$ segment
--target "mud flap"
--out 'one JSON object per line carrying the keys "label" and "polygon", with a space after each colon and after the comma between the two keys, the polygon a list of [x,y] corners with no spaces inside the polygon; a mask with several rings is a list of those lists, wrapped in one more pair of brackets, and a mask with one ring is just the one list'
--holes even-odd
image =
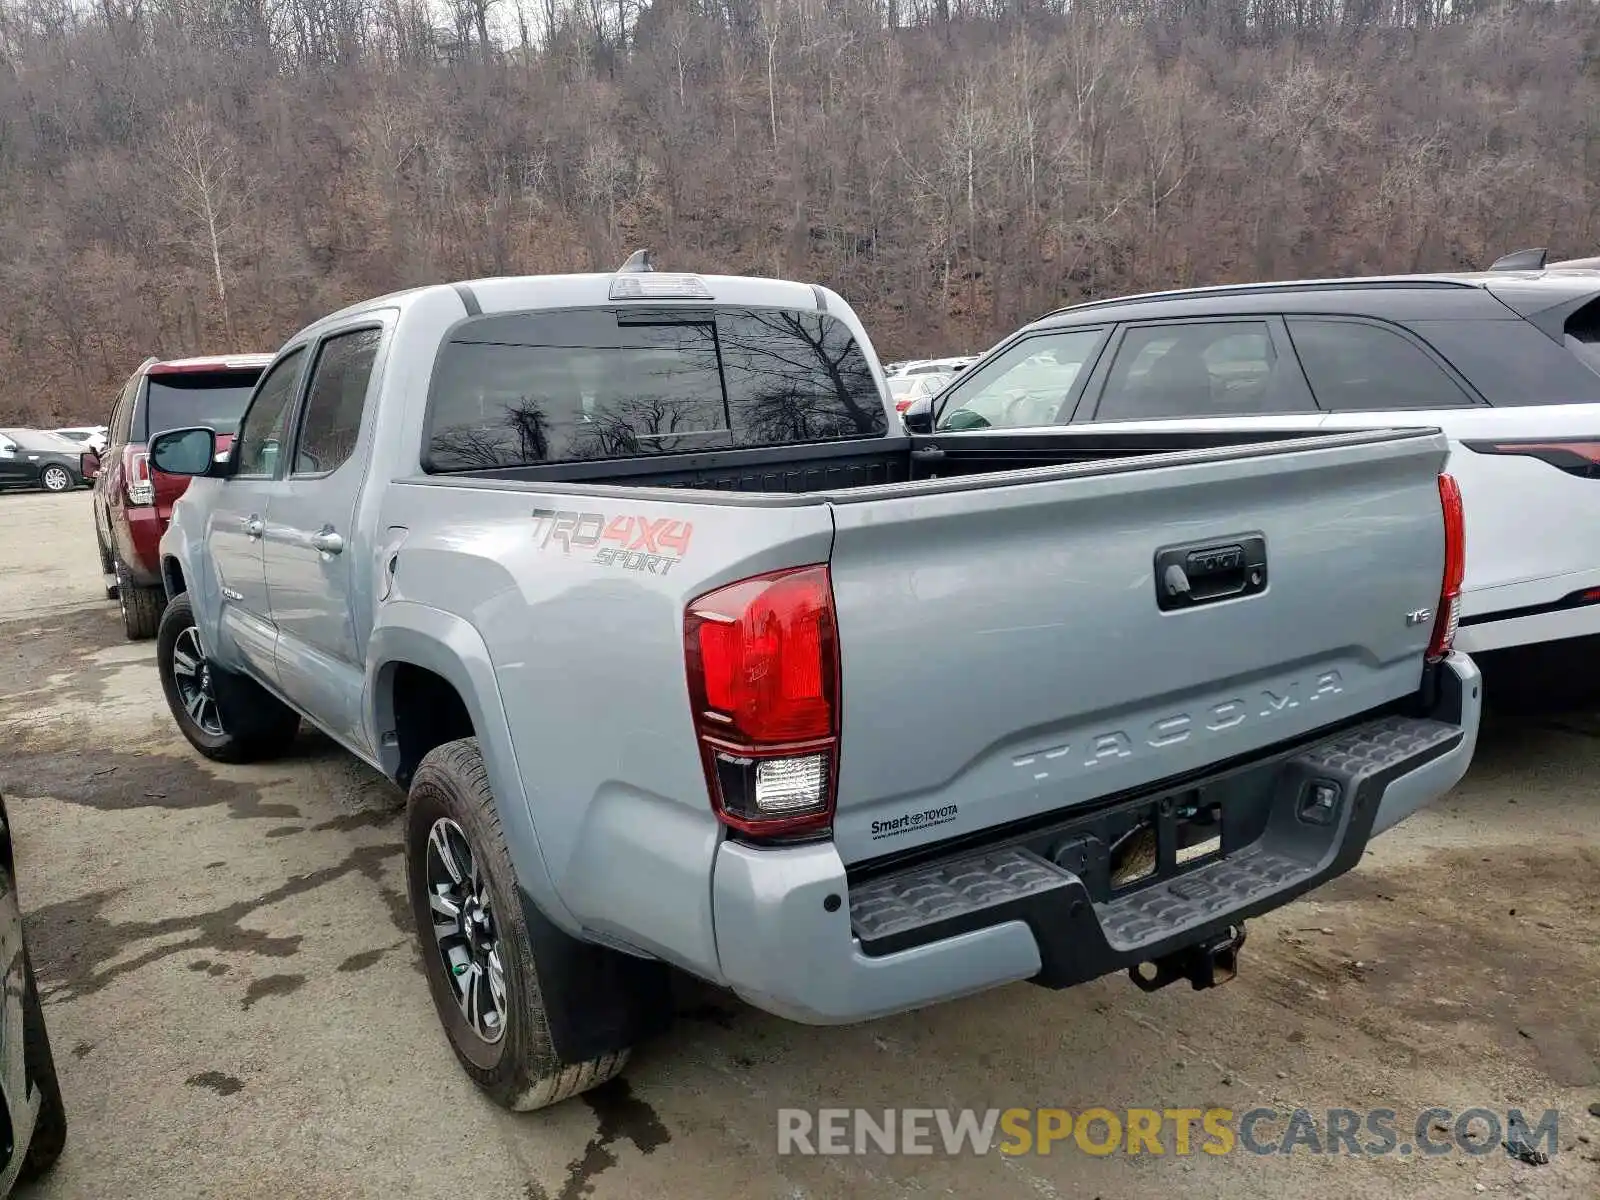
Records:
{"label": "mud flap", "polygon": [[580,1063],[631,1047],[665,1028],[672,1016],[671,967],[658,960],[640,958],[572,937],[548,919],[525,891],[520,897],[543,993],[541,997],[553,1049],[564,1066]]}

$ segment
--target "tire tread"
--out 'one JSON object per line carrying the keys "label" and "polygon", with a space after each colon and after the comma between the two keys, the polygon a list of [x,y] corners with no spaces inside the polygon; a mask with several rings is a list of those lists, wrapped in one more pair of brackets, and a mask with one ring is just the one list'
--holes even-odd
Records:
{"label": "tire tread", "polygon": [[[542,999],[543,985],[520,911],[498,917],[502,937],[514,935],[519,945],[519,960],[529,966],[513,990],[517,1011],[512,1017],[524,1031],[521,1060],[488,1072],[467,1061],[451,1038],[451,1045],[464,1069],[493,1100],[512,1111],[527,1112],[554,1105],[617,1077],[629,1060],[632,1050],[625,1048],[576,1063],[562,1064],[555,1055]],[[474,737],[441,744],[424,757],[412,781],[412,795],[421,787],[457,797],[474,812],[450,814],[458,819],[465,817],[477,826],[474,853],[497,860],[489,869],[504,879],[515,879],[487,769]],[[428,940],[429,930],[417,929],[424,956],[434,952]]]}
{"label": "tire tread", "polygon": [[228,764],[243,764],[279,758],[291,748],[298,734],[301,716],[249,678],[212,666],[213,684],[222,713],[225,736],[220,742],[209,738],[187,721],[168,683],[168,667],[159,660],[183,627],[193,624],[192,605],[187,593],[178,594],[165,608],[157,633],[157,651],[163,688],[174,720],[190,744],[207,759]]}
{"label": "tire tread", "polygon": [[126,567],[118,561],[116,568],[119,597],[124,606],[124,628],[128,640],[146,640],[157,635],[165,606],[165,592],[161,589],[136,586],[132,581]]}

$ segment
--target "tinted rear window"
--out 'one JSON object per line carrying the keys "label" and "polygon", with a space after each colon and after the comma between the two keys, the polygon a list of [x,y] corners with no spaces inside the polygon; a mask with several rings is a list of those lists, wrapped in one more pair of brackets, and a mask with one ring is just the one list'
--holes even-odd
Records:
{"label": "tinted rear window", "polygon": [[1564,330],[1564,342],[1568,349],[1582,362],[1596,373],[1600,373],[1600,298],[1589,303],[1568,318]]}
{"label": "tinted rear window", "polygon": [[650,314],[637,309],[596,308],[480,317],[461,324],[440,352],[433,379],[423,466],[430,472],[512,467],[882,435],[888,427],[884,407],[865,357],[841,322],[822,314],[760,308]]}
{"label": "tinted rear window", "polygon": [[203,426],[231,435],[235,433],[260,371],[236,371],[155,375],[149,377],[145,405],[145,440],[172,429]]}
{"label": "tinted rear window", "polygon": [[[1580,361],[1531,324],[1521,319],[1499,320],[1414,321],[1407,324],[1464,375],[1492,406],[1511,406],[1600,402],[1600,376],[1585,369]],[[1594,361],[1595,371],[1600,373],[1600,355]]]}

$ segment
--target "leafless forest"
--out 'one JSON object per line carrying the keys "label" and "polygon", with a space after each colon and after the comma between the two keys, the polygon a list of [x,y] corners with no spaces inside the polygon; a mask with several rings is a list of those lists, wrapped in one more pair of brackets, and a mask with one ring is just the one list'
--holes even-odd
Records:
{"label": "leafless forest", "polygon": [[420,282],[495,273],[610,268],[643,244],[667,267],[794,276],[830,283],[863,311],[882,355],[974,351],[1053,304],[1174,283],[1477,265],[1520,245],[1547,244],[1566,254],[1600,252],[1600,15],[1594,2],[1442,4],[1435,0],[766,0],[346,0],[0,0],[0,420],[101,420],[117,385],[142,356],[274,347],[303,322],[352,300]]}

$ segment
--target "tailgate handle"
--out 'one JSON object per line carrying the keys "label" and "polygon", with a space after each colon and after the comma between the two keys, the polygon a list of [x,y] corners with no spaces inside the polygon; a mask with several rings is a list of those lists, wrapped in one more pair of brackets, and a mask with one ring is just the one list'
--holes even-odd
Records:
{"label": "tailgate handle", "polygon": [[1190,608],[1216,601],[1255,594],[1264,590],[1267,584],[1266,540],[1259,534],[1248,534],[1221,541],[1186,544],[1161,548],[1155,554],[1154,575],[1158,608],[1163,611]]}

